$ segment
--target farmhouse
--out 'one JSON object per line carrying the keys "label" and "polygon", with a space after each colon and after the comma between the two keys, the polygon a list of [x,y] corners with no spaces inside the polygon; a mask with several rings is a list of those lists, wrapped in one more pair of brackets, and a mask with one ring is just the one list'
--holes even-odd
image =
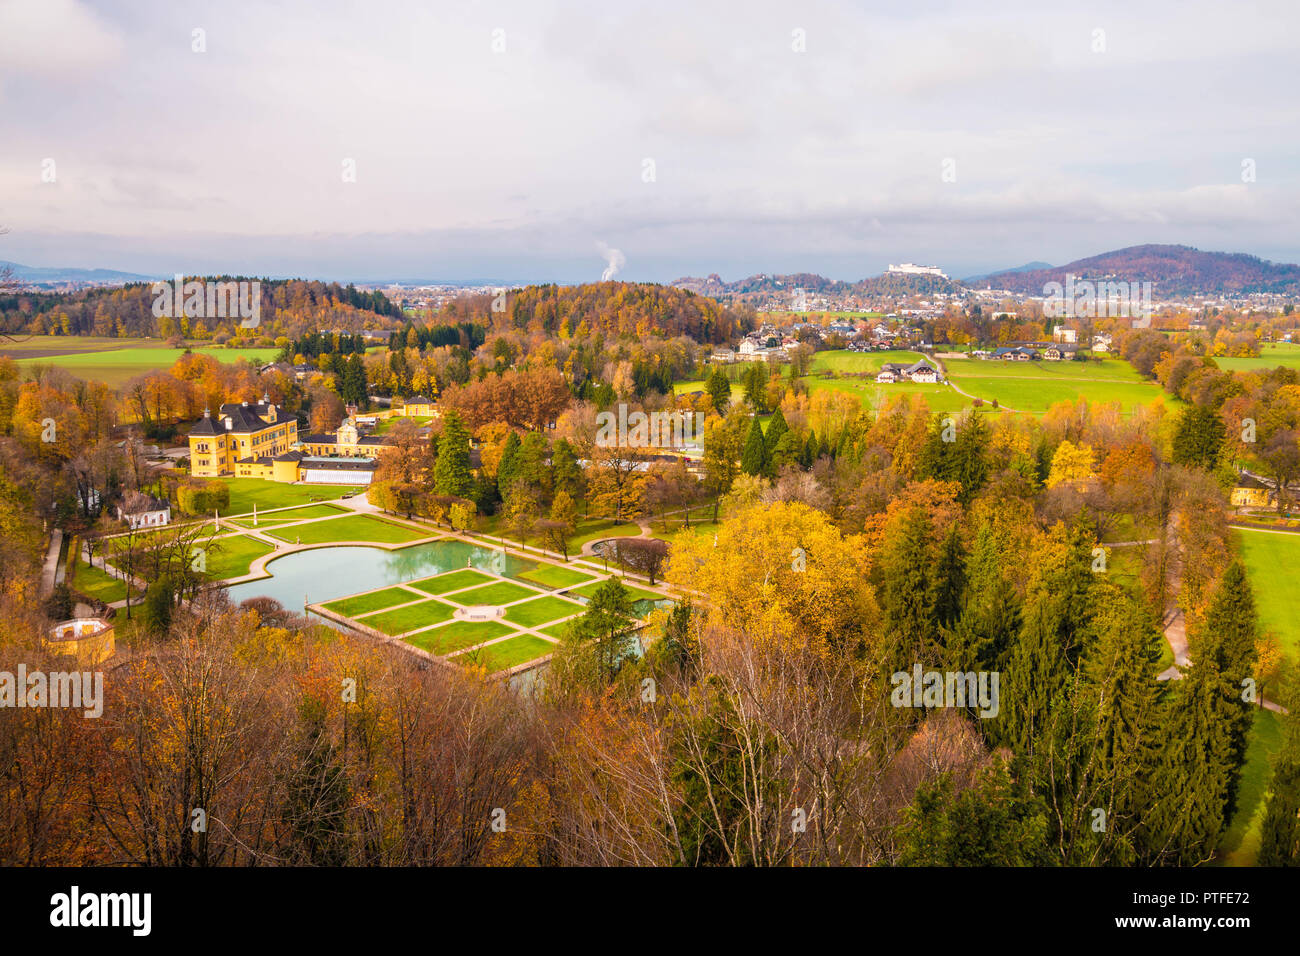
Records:
{"label": "farmhouse", "polygon": [[1078,350],[1078,346],[1065,344],[1051,344],[1043,351],[1042,355],[1045,360],[1054,361],[1058,361],[1072,359],[1076,357]]}
{"label": "farmhouse", "polygon": [[1025,361],[1039,359],[1039,354],[1035,349],[1021,346],[1015,347],[1000,347],[994,350],[991,357],[998,360],[1011,361]]}
{"label": "farmhouse", "polygon": [[939,371],[924,360],[920,360],[907,368],[904,373],[912,382],[930,384],[937,383],[939,379]]}
{"label": "farmhouse", "polygon": [[1251,475],[1243,474],[1239,478],[1231,493],[1231,504],[1235,507],[1268,507],[1272,505],[1274,498],[1273,489]]}

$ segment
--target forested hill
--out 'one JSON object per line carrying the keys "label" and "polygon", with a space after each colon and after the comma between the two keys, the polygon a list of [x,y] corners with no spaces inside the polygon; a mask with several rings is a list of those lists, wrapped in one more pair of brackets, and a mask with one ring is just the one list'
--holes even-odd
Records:
{"label": "forested hill", "polygon": [[729,342],[755,327],[755,315],[748,307],[724,307],[713,299],[685,290],[657,284],[608,281],[574,286],[540,285],[505,291],[503,301],[492,295],[465,296],[446,305],[439,318],[445,322],[474,322],[500,330],[513,329],[548,332],[563,337],[584,337],[594,332],[615,335],[674,337],[684,335],[704,344]]}
{"label": "forested hill", "polygon": [[978,286],[1041,295],[1048,282],[1064,283],[1068,274],[1080,279],[1110,278],[1134,282],[1151,281],[1156,296],[1178,296],[1199,293],[1209,294],[1260,293],[1300,294],[1300,266],[1273,262],[1243,253],[1206,252],[1188,246],[1148,244],[1121,249],[1082,259],[1061,266],[1034,270],[996,273],[979,280]]}
{"label": "forested hill", "polygon": [[[174,334],[189,335],[193,330],[182,328],[179,320],[153,315],[154,296],[152,283],[136,283],[117,288],[97,288],[65,293],[12,293],[0,296],[0,328],[9,331],[78,335],[168,337]],[[291,336],[321,328],[358,331],[366,327],[392,328],[401,316],[400,309],[380,292],[362,292],[352,286],[304,280],[271,280],[237,276],[202,277],[205,283],[249,281],[261,282],[260,320],[263,327]],[[219,325],[230,327],[240,322],[235,320],[202,320],[209,334]]]}

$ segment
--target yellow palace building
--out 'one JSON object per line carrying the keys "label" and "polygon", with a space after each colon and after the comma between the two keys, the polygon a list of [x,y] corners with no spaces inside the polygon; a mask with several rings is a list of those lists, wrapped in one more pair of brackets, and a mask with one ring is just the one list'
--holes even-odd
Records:
{"label": "yellow palace building", "polygon": [[[265,395],[260,403],[222,404],[215,420],[205,408],[204,416],[189,432],[191,472],[195,477],[218,477],[239,473],[240,462],[255,462],[261,459],[271,459],[288,452],[297,444],[297,418],[291,414],[282,416],[277,408]],[[275,480],[298,480],[292,477]]]}
{"label": "yellow palace building", "polygon": [[208,412],[189,432],[191,475],[202,478],[234,477],[263,479],[286,483],[369,484],[377,467],[377,454],[386,444],[380,436],[361,436],[351,419],[344,421],[335,433],[308,435],[299,438],[296,417],[282,412],[265,398],[259,403],[223,404],[214,419]]}

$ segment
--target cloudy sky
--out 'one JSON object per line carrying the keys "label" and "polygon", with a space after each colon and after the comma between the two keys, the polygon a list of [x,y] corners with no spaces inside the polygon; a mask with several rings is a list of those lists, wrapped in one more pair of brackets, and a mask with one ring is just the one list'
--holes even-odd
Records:
{"label": "cloudy sky", "polygon": [[959,277],[1044,259],[1055,264],[1131,244],[1167,241],[1300,263],[1300,55],[1300,4],[1271,3],[848,2],[844,0],[604,0],[595,3],[548,0],[288,0],[284,2],[0,0],[0,226],[0,258],[38,266],[104,267],[155,274],[220,272],[369,280],[585,281],[599,278],[613,249],[626,259],[619,278],[666,281],[684,275],[811,271],[849,280],[880,273],[891,260],[934,264]]}

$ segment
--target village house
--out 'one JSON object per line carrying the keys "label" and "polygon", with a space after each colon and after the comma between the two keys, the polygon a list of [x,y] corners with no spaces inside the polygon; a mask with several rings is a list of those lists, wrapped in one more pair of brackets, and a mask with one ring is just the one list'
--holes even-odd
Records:
{"label": "village house", "polygon": [[1258,479],[1248,474],[1242,474],[1238,479],[1232,491],[1230,500],[1233,507],[1255,507],[1262,508],[1271,507],[1275,501],[1273,489]]}
{"label": "village house", "polygon": [[1042,356],[1045,360],[1054,361],[1073,359],[1077,356],[1078,347],[1074,345],[1062,344],[1053,344],[1044,349]]}

